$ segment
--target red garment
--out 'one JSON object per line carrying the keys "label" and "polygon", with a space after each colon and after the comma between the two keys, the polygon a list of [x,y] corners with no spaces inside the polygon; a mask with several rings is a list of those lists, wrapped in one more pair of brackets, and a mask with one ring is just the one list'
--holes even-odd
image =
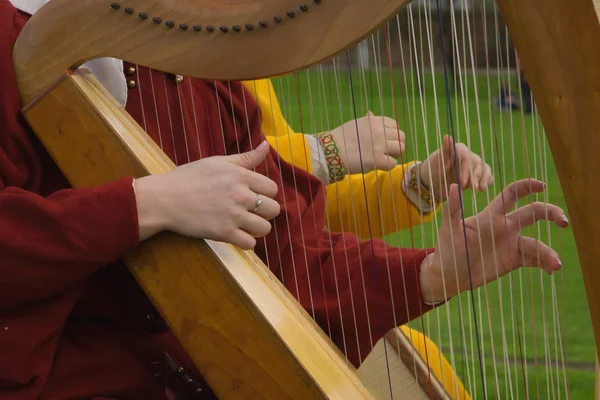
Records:
{"label": "red garment", "polygon": [[[6,0],[0,2],[0,399],[70,399],[74,398],[165,399],[164,389],[154,376],[162,371],[165,350],[182,361],[185,357],[171,333],[163,326],[154,308],[121,263],[110,264],[138,243],[138,227],[132,177],[97,188],[71,189],[22,119],[11,57],[14,42],[27,18]],[[278,182],[282,211],[271,234],[257,245],[257,253],[322,326],[356,366],[385,332],[431,309],[420,301],[416,272],[427,252],[388,248],[382,241],[360,242],[354,236],[329,233],[324,230],[324,194],[319,180],[279,159],[274,149],[259,170]],[[202,157],[246,151],[262,141],[256,104],[240,83],[220,83],[186,79],[181,86],[169,75],[140,68],[129,79],[136,80],[136,87],[129,92],[128,111],[179,165]],[[391,301],[389,275],[394,292]]]}

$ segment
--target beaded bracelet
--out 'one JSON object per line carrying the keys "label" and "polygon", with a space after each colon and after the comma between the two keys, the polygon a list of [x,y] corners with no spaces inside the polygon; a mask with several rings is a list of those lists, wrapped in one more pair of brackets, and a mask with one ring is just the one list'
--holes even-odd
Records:
{"label": "beaded bracelet", "polygon": [[328,168],[330,184],[343,180],[345,176],[345,172],[343,167],[340,153],[332,133],[326,132],[319,135],[318,137],[322,145],[326,162]]}

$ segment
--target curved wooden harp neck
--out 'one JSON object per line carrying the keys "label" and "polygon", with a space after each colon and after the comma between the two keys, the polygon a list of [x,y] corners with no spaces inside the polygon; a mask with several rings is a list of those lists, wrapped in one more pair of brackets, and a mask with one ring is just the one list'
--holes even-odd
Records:
{"label": "curved wooden harp neck", "polygon": [[46,87],[68,68],[74,68],[91,59],[101,57],[113,57],[169,73],[198,78],[221,80],[243,80],[275,76],[304,68],[326,59],[363,38],[409,1],[405,0],[298,0],[210,1],[80,0],[53,0],[34,15],[19,37],[14,50],[14,64],[24,103],[30,101],[36,93]]}

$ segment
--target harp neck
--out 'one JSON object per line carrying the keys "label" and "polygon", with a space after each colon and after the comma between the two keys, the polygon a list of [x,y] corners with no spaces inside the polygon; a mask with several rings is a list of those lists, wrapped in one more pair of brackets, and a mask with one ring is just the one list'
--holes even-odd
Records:
{"label": "harp neck", "polygon": [[113,57],[166,72],[204,79],[231,80],[254,79],[282,74],[307,67],[333,55],[363,38],[405,4],[409,0],[320,0],[314,1],[286,0],[274,1],[258,0],[219,2],[166,1],[120,0],[53,0],[32,17],[18,38],[13,54],[15,70],[23,103],[28,102],[67,69],[76,67],[91,59],[102,57]]}

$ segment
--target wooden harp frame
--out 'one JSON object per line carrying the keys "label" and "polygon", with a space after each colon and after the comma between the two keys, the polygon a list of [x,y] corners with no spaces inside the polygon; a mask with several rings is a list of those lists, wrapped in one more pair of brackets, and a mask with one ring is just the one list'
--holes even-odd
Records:
{"label": "wooden harp frame", "polygon": [[[281,25],[271,26],[272,17],[300,7],[294,0],[212,3],[205,1],[128,0],[118,3],[102,0],[53,0],[31,19],[19,37],[14,50],[14,64],[22,100],[24,116],[74,187],[97,185],[128,175],[139,176],[165,172],[175,167],[155,144],[143,139],[145,134],[89,73],[72,69],[96,57],[115,57],[163,71],[207,79],[230,80],[253,79],[283,74],[316,64],[359,41],[406,4],[406,0],[323,0],[312,3],[308,11]],[[370,395],[317,326],[253,254],[225,244],[186,239],[166,232],[144,243],[125,261],[219,398],[330,398],[347,399],[370,398]],[[600,100],[600,25],[591,0],[497,0],[499,8],[516,47],[534,93],[566,199],[578,249],[596,341],[600,341],[600,270],[595,266],[600,258],[600,214],[592,212],[600,191],[600,139],[598,135]],[[232,27],[255,21],[254,31],[207,34],[193,31],[194,24]],[[166,29],[164,21],[189,24],[190,29]],[[172,274],[171,265],[185,264],[198,266]],[[152,23],[153,16],[162,18],[162,24]],[[218,318],[224,309],[230,317]],[[149,19],[139,17],[142,11]],[[269,21],[265,28],[260,21]]]}

